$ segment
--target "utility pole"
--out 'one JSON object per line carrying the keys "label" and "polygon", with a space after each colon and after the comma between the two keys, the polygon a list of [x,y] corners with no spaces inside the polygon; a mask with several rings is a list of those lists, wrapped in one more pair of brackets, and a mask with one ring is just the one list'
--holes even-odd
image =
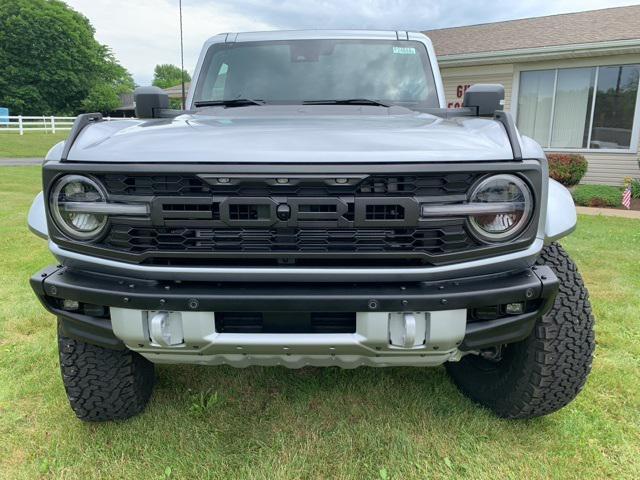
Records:
{"label": "utility pole", "polygon": [[181,87],[182,105],[182,109],[185,110],[186,108],[185,99],[186,101],[185,94],[185,90],[184,67],[184,62],[183,39],[183,32],[182,9],[182,0],[179,0],[179,8],[180,30],[180,41],[181,63]]}

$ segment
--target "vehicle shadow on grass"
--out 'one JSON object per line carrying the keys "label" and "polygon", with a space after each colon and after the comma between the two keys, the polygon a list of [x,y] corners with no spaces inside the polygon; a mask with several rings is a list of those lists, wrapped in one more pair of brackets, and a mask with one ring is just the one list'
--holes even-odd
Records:
{"label": "vehicle shadow on grass", "polygon": [[392,478],[469,478],[478,461],[491,465],[513,449],[519,456],[553,450],[558,428],[557,423],[547,418],[527,421],[512,421],[500,419],[462,396],[448,379],[444,368],[359,368],[345,371],[336,367],[290,370],[283,367],[202,367],[179,365],[157,366],[157,385],[149,406],[142,414],[128,421],[82,425],[80,437],[84,454],[103,456],[101,445],[110,445],[112,455],[128,459],[135,457],[137,463],[152,472],[168,466],[186,478],[384,478],[380,472],[383,467],[395,472]]}
{"label": "vehicle shadow on grass", "polygon": [[146,415],[154,416],[170,410],[173,415],[189,417],[192,422],[214,424],[218,432],[235,436],[238,442],[250,440],[251,436],[264,436],[254,430],[240,427],[249,420],[262,423],[274,434],[301,431],[341,431],[351,433],[364,429],[381,432],[388,429],[408,432],[433,431],[442,434],[442,428],[486,429],[488,422],[498,425],[505,424],[511,428],[545,430],[545,420],[515,421],[500,419],[488,410],[472,402],[461,394],[449,379],[444,368],[377,368],[363,367],[352,369],[306,367],[301,369],[292,370],[281,367],[251,367],[243,369],[228,367],[158,366],[156,391]]}

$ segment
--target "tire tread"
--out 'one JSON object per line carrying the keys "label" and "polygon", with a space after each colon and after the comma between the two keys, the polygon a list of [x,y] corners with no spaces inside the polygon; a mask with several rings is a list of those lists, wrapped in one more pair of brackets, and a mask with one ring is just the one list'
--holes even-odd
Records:
{"label": "tire tread", "polygon": [[127,419],[142,412],[150,399],[154,382],[154,365],[138,354],[129,350],[112,350],[73,339],[66,336],[58,326],[58,340],[61,374],[70,405],[79,419],[94,422]]}
{"label": "tire tread", "polygon": [[587,290],[574,262],[559,244],[554,243],[544,248],[536,263],[552,267],[560,282],[558,295],[550,312],[537,320],[533,332],[527,339],[507,347],[505,357],[492,372],[483,372],[480,368],[481,359],[472,355],[465,356],[460,363],[447,364],[447,369],[453,380],[465,395],[491,409],[500,416],[508,418],[533,418],[554,412],[570,403],[583,388],[590,372],[595,345],[594,320]]}

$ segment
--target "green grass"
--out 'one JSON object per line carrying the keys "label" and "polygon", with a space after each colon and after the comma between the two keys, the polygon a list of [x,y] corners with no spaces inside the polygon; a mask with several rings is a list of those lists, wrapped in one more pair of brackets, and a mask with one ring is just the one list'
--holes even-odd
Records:
{"label": "green grass", "polygon": [[14,132],[10,133],[0,131],[0,158],[43,158],[51,147],[58,142],[65,139],[68,135],[69,131],[58,132],[54,134],[41,132],[27,132],[23,135]]}
{"label": "green grass", "polygon": [[37,167],[0,169],[0,457],[0,478],[192,478],[256,478],[261,479],[304,478],[403,479],[408,478],[567,479],[640,478],[640,293],[640,221],[599,217],[581,217],[577,231],[563,242],[579,264],[591,292],[597,323],[597,352],[592,374],[583,393],[568,407],[548,417],[527,421],[503,421],[459,395],[441,369],[316,369],[252,368],[159,366],[159,382],[149,407],[141,416],[122,423],[81,424],[69,409],[58,370],[54,320],[36,301],[27,283],[30,274],[53,261],[44,242],[27,233],[26,212],[40,181]]}

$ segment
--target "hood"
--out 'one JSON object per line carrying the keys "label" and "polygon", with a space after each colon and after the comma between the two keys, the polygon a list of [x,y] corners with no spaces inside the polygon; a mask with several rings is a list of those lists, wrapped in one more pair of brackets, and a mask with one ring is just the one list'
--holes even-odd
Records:
{"label": "hood", "polygon": [[443,118],[398,107],[388,108],[361,106],[258,106],[237,108],[211,108],[170,119],[138,120],[130,119],[96,123],[86,127],[76,140],[68,155],[69,161],[155,163],[160,162],[239,163],[370,163],[508,160],[513,158],[509,140],[503,126],[498,121],[473,117]]}

